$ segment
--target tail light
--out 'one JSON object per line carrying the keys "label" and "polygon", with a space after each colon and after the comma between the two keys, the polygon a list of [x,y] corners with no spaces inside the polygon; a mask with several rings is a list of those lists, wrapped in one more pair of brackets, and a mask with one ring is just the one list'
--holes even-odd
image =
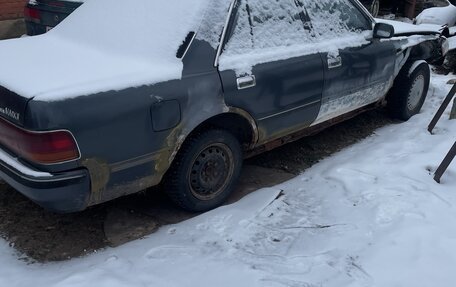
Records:
{"label": "tail light", "polygon": [[41,22],[40,14],[40,11],[36,9],[28,7],[25,7],[24,12],[24,18],[28,21],[29,21],[40,24],[39,23]]}
{"label": "tail light", "polygon": [[41,164],[54,164],[68,161],[78,159],[80,155],[77,145],[71,133],[67,131],[34,132],[21,129],[9,123],[2,119],[0,119],[0,143],[17,154],[19,156],[29,161]]}

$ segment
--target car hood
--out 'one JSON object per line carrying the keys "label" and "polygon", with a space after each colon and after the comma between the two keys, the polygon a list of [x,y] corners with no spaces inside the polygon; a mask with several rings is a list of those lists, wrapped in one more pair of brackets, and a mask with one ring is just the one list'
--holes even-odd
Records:
{"label": "car hood", "polygon": [[436,25],[432,24],[423,24],[417,25],[391,20],[382,19],[376,18],[376,22],[380,23],[384,23],[392,25],[395,29],[395,36],[423,35],[438,34],[443,34],[448,28],[445,26]]}
{"label": "car hood", "polygon": [[0,85],[10,91],[25,98],[47,101],[53,101],[80,96],[144,85],[153,84],[158,82],[180,78],[182,71],[182,62],[178,59],[171,61],[156,59],[145,59],[129,55],[100,50],[71,40],[55,36],[50,33],[45,35],[4,41],[0,41]]}

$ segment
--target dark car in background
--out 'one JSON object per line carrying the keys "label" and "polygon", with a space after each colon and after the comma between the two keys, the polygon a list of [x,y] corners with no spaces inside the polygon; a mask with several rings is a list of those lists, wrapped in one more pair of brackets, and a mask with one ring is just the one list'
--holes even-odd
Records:
{"label": "dark car in background", "polygon": [[65,19],[70,14],[82,4],[83,0],[66,1],[56,0],[32,0],[27,3],[24,12],[24,16],[26,24],[27,34],[30,36],[43,34],[53,28]]}

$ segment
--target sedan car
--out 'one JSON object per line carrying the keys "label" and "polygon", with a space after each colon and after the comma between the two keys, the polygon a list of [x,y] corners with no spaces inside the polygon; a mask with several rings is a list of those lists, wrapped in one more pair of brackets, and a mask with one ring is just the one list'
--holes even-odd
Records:
{"label": "sedan car", "polygon": [[0,42],[0,177],[20,192],[47,209],[60,212],[72,212],[161,184],[175,204],[192,211],[205,211],[221,205],[235,187],[241,171],[243,158],[268,150],[317,131],[372,108],[386,104],[394,117],[406,120],[420,112],[429,87],[430,71],[426,61],[433,56],[429,43],[441,43],[442,38],[437,28],[395,36],[394,27],[387,23],[377,23],[358,1],[346,0],[224,0],[171,0],[163,1],[135,0],[123,1],[89,0],[57,27],[44,35]]}
{"label": "sedan car", "polygon": [[24,12],[24,17],[26,25],[27,35],[31,36],[43,34],[53,28],[61,22],[77,8],[82,4],[84,0],[69,0],[65,1],[59,0],[31,0],[26,5]]}

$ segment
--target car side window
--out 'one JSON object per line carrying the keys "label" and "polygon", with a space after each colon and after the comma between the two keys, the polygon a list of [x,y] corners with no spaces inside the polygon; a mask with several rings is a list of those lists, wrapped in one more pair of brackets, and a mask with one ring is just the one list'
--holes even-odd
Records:
{"label": "car side window", "polygon": [[335,32],[339,33],[348,32],[360,32],[370,30],[372,30],[372,22],[350,0],[298,0],[303,2],[317,34],[323,35],[331,34]]}
{"label": "car side window", "polygon": [[228,55],[236,55],[254,52],[256,50],[261,50],[292,46],[298,44],[309,43],[314,35],[310,32],[309,25],[306,26],[303,20],[303,14],[296,5],[294,0],[240,0],[233,30],[223,52],[225,56]]}

